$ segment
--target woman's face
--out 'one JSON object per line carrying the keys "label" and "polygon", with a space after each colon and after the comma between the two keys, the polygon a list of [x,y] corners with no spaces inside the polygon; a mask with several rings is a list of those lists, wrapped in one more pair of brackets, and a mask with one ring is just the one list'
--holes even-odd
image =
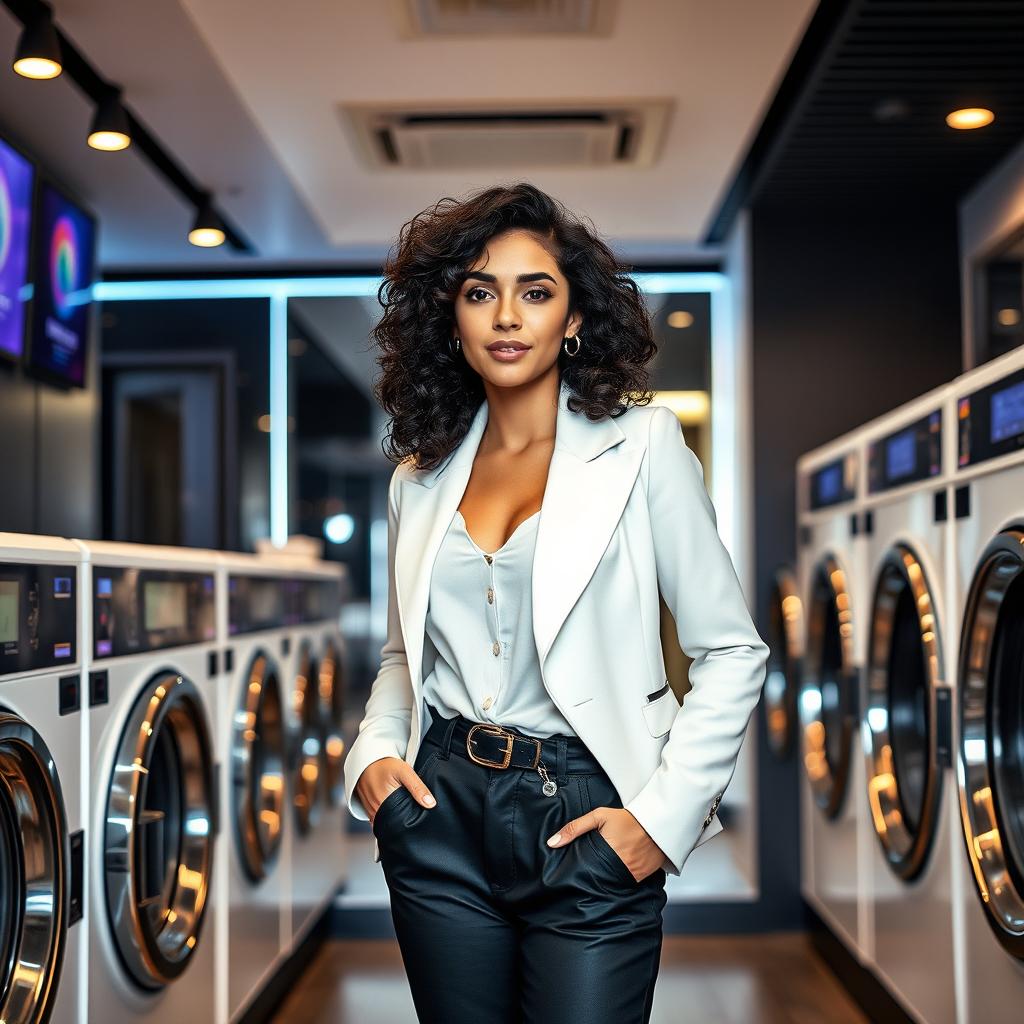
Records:
{"label": "woman's face", "polygon": [[[467,362],[484,380],[500,386],[517,386],[545,374],[557,361],[564,338],[574,336],[582,324],[582,317],[569,315],[569,285],[553,257],[530,231],[513,228],[489,240],[481,257],[469,269],[456,298],[453,337],[461,338],[461,351]],[[514,347],[518,352],[500,351],[501,347]]]}

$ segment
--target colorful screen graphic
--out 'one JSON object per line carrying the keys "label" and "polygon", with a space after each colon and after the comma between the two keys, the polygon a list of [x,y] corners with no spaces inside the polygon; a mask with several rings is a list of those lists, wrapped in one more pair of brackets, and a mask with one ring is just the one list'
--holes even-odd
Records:
{"label": "colorful screen graphic", "polygon": [[36,241],[33,260],[34,282],[30,359],[32,367],[69,384],[82,386],[84,381],[91,302],[94,255],[95,227],[92,218],[48,183],[42,181],[39,191]]}
{"label": "colorful screen graphic", "polygon": [[34,169],[31,163],[0,139],[0,354],[16,359],[21,357],[24,345],[25,319],[25,290],[28,277],[30,222],[34,176]]}

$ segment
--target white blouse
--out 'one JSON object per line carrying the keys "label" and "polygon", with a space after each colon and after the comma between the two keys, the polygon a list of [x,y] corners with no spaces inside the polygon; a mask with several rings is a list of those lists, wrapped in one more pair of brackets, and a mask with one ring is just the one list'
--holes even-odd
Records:
{"label": "white blouse", "polygon": [[456,511],[444,537],[432,569],[425,631],[438,655],[423,684],[424,698],[446,718],[459,714],[475,721],[491,722],[544,738],[557,733],[574,737],[575,732],[551,700],[543,684],[533,632],[532,599],[532,563],[540,509],[520,524],[497,552],[485,553],[471,538],[461,512]]}

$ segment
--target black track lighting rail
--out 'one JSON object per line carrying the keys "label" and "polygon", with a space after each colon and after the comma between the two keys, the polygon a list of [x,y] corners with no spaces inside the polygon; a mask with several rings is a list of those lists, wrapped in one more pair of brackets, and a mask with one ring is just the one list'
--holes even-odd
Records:
{"label": "black track lighting rail", "polygon": [[[173,190],[180,194],[192,209],[191,213],[200,208],[210,191],[200,186],[129,108],[122,103],[129,125],[132,143]],[[63,75],[68,76],[93,103],[98,104],[107,96],[112,86],[94,68],[55,23],[63,58]],[[1,0],[11,12],[24,26],[36,18],[50,14],[50,7],[39,0]],[[255,255],[255,248],[218,207],[217,212],[223,223],[226,241],[237,253]]]}

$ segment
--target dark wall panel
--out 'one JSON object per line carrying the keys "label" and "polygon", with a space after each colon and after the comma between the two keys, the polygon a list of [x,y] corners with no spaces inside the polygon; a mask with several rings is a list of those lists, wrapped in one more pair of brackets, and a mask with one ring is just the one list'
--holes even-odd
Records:
{"label": "dark wall panel", "polygon": [[35,524],[35,385],[31,382],[26,382],[19,371],[13,368],[0,367],[0,468],[0,532],[33,532]]}
{"label": "dark wall panel", "polygon": [[63,392],[40,386],[39,397],[38,467],[39,505],[37,519],[37,533],[94,539],[99,537],[98,462],[96,455],[96,437],[99,403],[94,389]]}
{"label": "dark wall panel", "polygon": [[[800,455],[952,378],[960,372],[960,307],[956,216],[953,208],[929,217],[897,212],[852,216],[820,207],[812,212],[797,204],[784,208],[755,208],[752,219],[754,489],[756,497],[756,594],[759,630],[768,639],[767,605],[770,576],[778,563],[795,563],[795,461]],[[758,733],[761,877],[773,883],[762,895],[761,922],[781,927],[800,925],[798,778],[797,756],[780,763],[768,751],[763,712],[756,714]]]}
{"label": "dark wall panel", "polygon": [[61,536],[91,538],[99,535],[98,502],[98,420],[96,330],[94,319],[90,357],[85,389],[61,389],[26,376],[20,368],[0,367],[0,530]]}

